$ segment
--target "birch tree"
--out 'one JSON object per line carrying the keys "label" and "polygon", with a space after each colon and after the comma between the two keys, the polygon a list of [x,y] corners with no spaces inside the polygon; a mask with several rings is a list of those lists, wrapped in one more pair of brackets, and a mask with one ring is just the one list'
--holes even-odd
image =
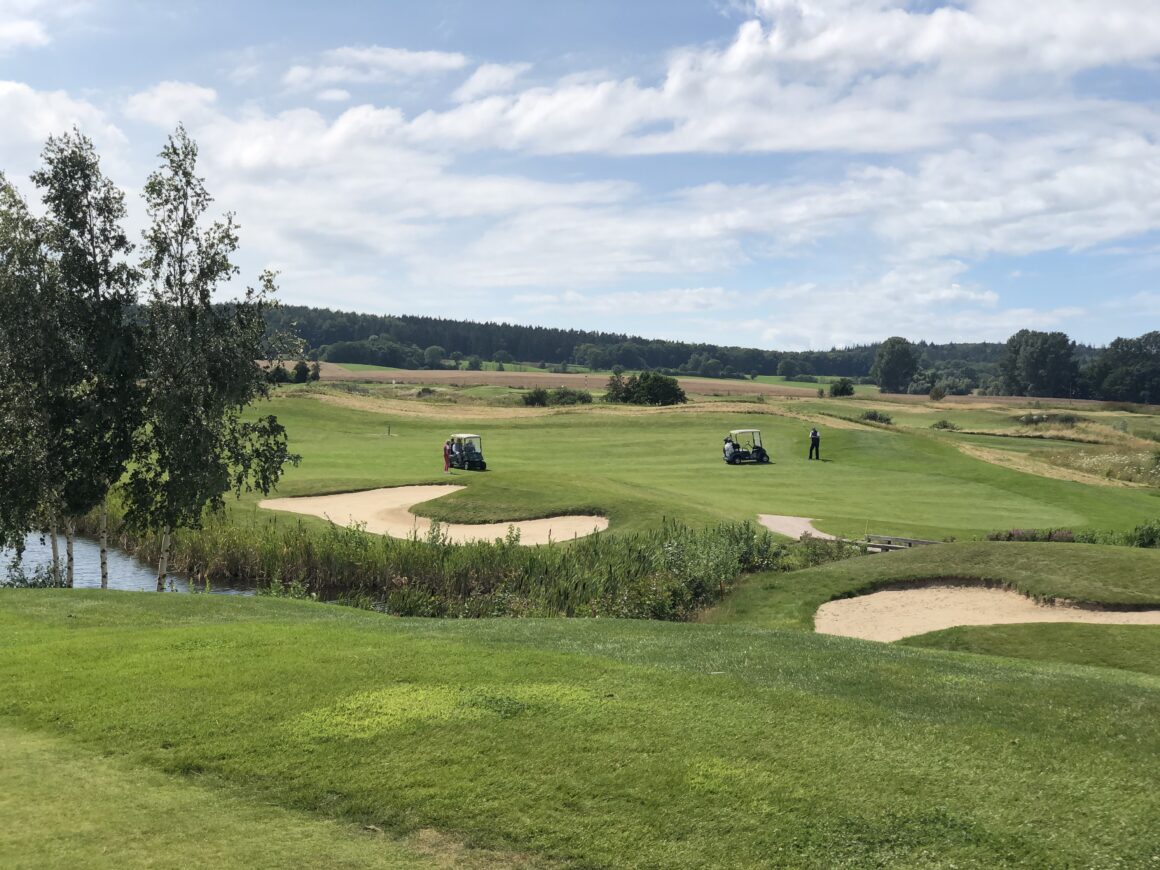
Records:
{"label": "birch tree", "polygon": [[273,415],[243,420],[242,411],[254,401],[267,396],[268,386],[258,360],[264,356],[264,311],[274,304],[274,274],[262,273],[257,288],[247,288],[240,299],[215,305],[214,293],[238,273],[231,259],[238,247],[237,227],[232,213],[207,223],[212,198],[197,171],[197,146],[180,126],[161,152],[161,165],[148,179],[144,192],[150,223],[145,235],[143,267],[149,284],[143,343],[143,424],[136,432],[133,464],[126,484],[127,520],[133,526],[159,531],[162,544],[157,577],[157,591],[164,591],[173,529],[200,527],[206,512],[223,509],[225,493],[256,489],[266,494],[277,483],[285,463],[297,459],[288,455],[285,431]]}
{"label": "birch tree", "polygon": [[69,325],[73,380],[55,409],[59,418],[54,423],[61,506],[65,516],[68,557],[68,585],[72,585],[72,543],[75,519],[99,506],[101,588],[108,587],[107,546],[107,512],[109,491],[124,474],[138,423],[137,340],[132,315],[137,298],[137,272],[126,260],[133,247],[123,229],[126,211],[123,193],[103,174],[93,143],[75,129],[70,133],[49,139],[42,155],[43,167],[31,177],[40,190],[48,213],[44,222],[46,243],[55,256],[61,287],[61,314]]}
{"label": "birch tree", "polygon": [[48,465],[49,432],[43,398],[47,377],[45,367],[51,356],[46,349],[53,339],[52,309],[57,288],[55,270],[43,243],[43,233],[16,189],[0,173],[0,494],[0,547],[22,551],[26,535],[35,529],[54,483]]}

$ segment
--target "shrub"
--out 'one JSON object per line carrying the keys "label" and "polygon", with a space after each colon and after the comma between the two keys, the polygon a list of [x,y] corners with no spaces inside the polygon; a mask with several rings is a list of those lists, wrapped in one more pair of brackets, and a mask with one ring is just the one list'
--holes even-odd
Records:
{"label": "shrub", "polygon": [[987,540],[996,541],[1035,542],[1076,542],[1075,533],[1069,529],[1059,528],[1061,529],[1014,529],[992,532],[987,535]]}
{"label": "shrub", "polygon": [[467,370],[472,371],[480,371],[482,368],[482,360],[479,356],[473,355],[468,358],[467,365]]}
{"label": "shrub", "polygon": [[961,430],[959,426],[948,420],[944,419],[940,419],[940,420],[931,425],[931,429],[956,431]]}
{"label": "shrub", "polygon": [[523,394],[522,399],[525,406],[547,406],[549,399],[547,390],[543,388],[534,388]]}
{"label": "shrub", "polygon": [[555,406],[562,406],[584,404],[590,404],[593,400],[591,393],[587,391],[583,390],[561,387],[550,392],[547,396],[547,404]]}
{"label": "shrub", "polygon": [[606,390],[605,400],[609,402],[649,405],[670,405],[687,403],[687,397],[675,378],[649,371],[626,378],[614,369],[614,373],[609,380]]}
{"label": "shrub", "polygon": [[807,374],[800,374],[795,377],[792,380],[803,383],[818,383],[818,376]]}
{"label": "shrub", "polygon": [[938,384],[937,386],[932,387],[929,393],[930,400],[935,401],[940,401],[946,397],[946,390]]}
{"label": "shrub", "polygon": [[855,395],[854,382],[849,378],[842,377],[831,383],[829,389],[829,395],[832,397],[842,397],[851,396]]}
{"label": "shrub", "polygon": [[873,422],[888,425],[892,424],[892,417],[888,414],[884,412],[876,410],[866,410],[861,416],[862,421]]}

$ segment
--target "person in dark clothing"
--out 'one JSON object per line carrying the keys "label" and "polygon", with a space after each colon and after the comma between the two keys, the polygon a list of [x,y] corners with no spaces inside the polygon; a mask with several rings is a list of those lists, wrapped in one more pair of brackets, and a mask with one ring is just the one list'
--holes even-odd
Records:
{"label": "person in dark clothing", "polygon": [[808,459],[816,459],[820,460],[820,435],[816,427],[811,429],[809,437],[810,443]]}

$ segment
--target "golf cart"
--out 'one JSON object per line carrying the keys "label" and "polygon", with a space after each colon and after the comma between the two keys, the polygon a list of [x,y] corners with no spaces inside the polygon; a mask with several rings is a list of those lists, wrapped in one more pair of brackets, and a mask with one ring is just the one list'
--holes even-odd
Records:
{"label": "golf cart", "polygon": [[450,460],[450,466],[455,469],[466,470],[486,470],[486,463],[483,457],[481,446],[481,436],[476,434],[452,434],[450,438],[452,449]]}
{"label": "golf cart", "polygon": [[759,463],[770,463],[770,456],[762,446],[760,431],[756,429],[738,429],[730,432],[724,439],[723,452],[723,460],[729,464],[736,464],[748,462]]}

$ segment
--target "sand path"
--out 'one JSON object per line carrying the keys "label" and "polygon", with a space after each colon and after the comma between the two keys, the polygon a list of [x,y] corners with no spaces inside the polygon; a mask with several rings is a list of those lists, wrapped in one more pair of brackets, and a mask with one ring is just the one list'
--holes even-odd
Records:
{"label": "sand path", "polygon": [[828,602],[819,608],[815,616],[816,632],[886,642],[957,626],[1063,622],[1099,624],[1160,625],[1160,610],[1092,610],[1066,605],[1045,605],[1015,591],[971,586],[933,586],[896,590],[886,590],[856,597]]}
{"label": "sand path", "polygon": [[813,527],[813,519],[793,516],[759,514],[758,519],[760,524],[771,531],[797,539],[807,533],[816,538],[827,540],[836,540],[835,536],[820,531]]}
{"label": "sand path", "polygon": [[[432,524],[431,520],[411,514],[410,508],[417,504],[456,492],[465,487],[450,485],[420,485],[394,487],[358,492],[323,496],[268,499],[258,502],[261,508],[317,516],[341,525],[364,523],[368,532],[404,538],[416,532],[421,539],[426,535]],[[608,519],[600,516],[559,516],[542,519],[482,524],[440,523],[451,542],[462,543],[506,537],[510,525],[519,529],[521,545],[535,545],[585,536],[608,527]]]}

